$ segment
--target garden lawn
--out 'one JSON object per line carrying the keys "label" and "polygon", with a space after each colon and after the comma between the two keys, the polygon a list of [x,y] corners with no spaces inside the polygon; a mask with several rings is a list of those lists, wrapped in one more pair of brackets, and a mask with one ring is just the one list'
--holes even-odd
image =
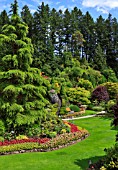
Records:
{"label": "garden lawn", "polygon": [[78,143],[59,150],[49,152],[35,153],[13,154],[15,155],[0,156],[0,170],[6,170],[4,169],[11,170],[85,170],[87,169],[89,160],[93,162],[97,161],[100,158],[105,154],[104,151],[105,146],[106,148],[110,147],[115,143],[115,139],[116,131],[111,126],[110,128],[111,119],[107,118],[93,117],[94,118],[89,118],[71,121],[75,124],[85,128],[90,132],[90,136],[86,139]]}
{"label": "garden lawn", "polygon": [[79,116],[86,116],[90,115],[94,115],[98,112],[91,110],[85,110],[85,113],[84,113]]}

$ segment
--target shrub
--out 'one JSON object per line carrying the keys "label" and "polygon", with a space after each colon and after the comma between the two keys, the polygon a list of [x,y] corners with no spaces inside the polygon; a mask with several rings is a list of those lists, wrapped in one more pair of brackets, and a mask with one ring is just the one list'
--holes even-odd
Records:
{"label": "shrub", "polygon": [[92,83],[88,80],[83,79],[79,79],[78,82],[78,84],[77,85],[82,88],[82,87],[86,89],[86,90],[90,90],[90,92],[93,88],[93,87]]}
{"label": "shrub", "polygon": [[55,138],[54,138],[47,142],[43,144],[41,144],[41,148],[46,149],[50,149],[59,148],[59,146],[67,145],[68,144],[72,142],[73,141],[77,141],[79,139],[85,138],[88,133],[86,130],[83,130],[83,132],[81,131],[80,133],[79,131],[77,132],[71,133],[73,132],[69,133],[64,133],[60,135]]}
{"label": "shrub", "polygon": [[115,170],[118,169],[118,143],[116,143],[114,147],[107,149],[105,149],[106,155],[106,157],[104,159],[104,165],[106,168],[106,169],[110,170],[111,169]]}
{"label": "shrub", "polygon": [[[111,148],[103,150],[106,152],[106,155],[96,163],[94,164],[93,165],[94,169],[97,170],[117,170],[118,168],[118,143],[117,143]],[[87,168],[89,169],[87,170],[92,170],[92,167],[91,169]]]}
{"label": "shrub", "polygon": [[118,95],[117,98],[117,103],[111,107],[112,110],[114,115],[114,119],[112,123],[113,125],[117,126],[118,124]]}
{"label": "shrub", "polygon": [[71,105],[69,106],[71,110],[75,112],[79,112],[80,110],[80,108],[76,105]]}
{"label": "shrub", "polygon": [[56,131],[52,131],[54,132],[49,132],[48,136],[49,138],[53,138],[56,137],[57,133]]}
{"label": "shrub", "polygon": [[16,137],[17,140],[24,139],[28,139],[28,137],[24,135],[20,135]]}
{"label": "shrub", "polygon": [[0,120],[0,136],[2,136],[3,135],[5,131],[5,127],[3,122],[4,121]]}
{"label": "shrub", "polygon": [[95,100],[99,101],[97,102],[99,103],[103,101],[105,101],[105,102],[109,100],[109,95],[107,91],[107,88],[104,86],[99,86],[92,92],[92,96],[91,97],[93,101]]}
{"label": "shrub", "polygon": [[14,138],[14,134],[11,132],[5,132],[4,134],[4,138],[5,140],[9,140],[9,141]]}
{"label": "shrub", "polygon": [[94,106],[93,105],[92,110],[97,111],[103,111],[105,109],[103,107],[99,106]]}
{"label": "shrub", "polygon": [[0,142],[4,142],[4,137],[0,136]]}
{"label": "shrub", "polygon": [[79,103],[85,104],[89,104],[90,102],[89,97],[90,99],[90,92],[89,91],[84,89],[85,88],[78,87],[76,88],[66,88],[66,93],[67,99],[70,103],[74,103],[75,104],[81,102]]}
{"label": "shrub", "polygon": [[116,98],[118,94],[118,83],[109,82],[105,82],[107,83],[101,84],[106,87],[109,95],[110,100],[111,99],[116,99]]}
{"label": "shrub", "polygon": [[108,83],[109,82],[117,82],[118,80],[114,71],[112,70],[114,69],[108,68],[106,70],[105,68],[102,72],[102,73],[106,78]]}
{"label": "shrub", "polygon": [[109,100],[107,104],[105,106],[106,111],[109,113],[113,113],[112,108],[112,106],[116,105],[115,104],[114,100]]}

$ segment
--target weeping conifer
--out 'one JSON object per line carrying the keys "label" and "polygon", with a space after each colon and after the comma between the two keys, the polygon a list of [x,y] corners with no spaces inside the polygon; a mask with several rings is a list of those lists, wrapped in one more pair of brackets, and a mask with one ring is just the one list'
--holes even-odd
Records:
{"label": "weeping conifer", "polygon": [[7,48],[2,56],[2,66],[0,69],[0,119],[3,120],[8,131],[14,130],[20,133],[22,129],[24,130],[30,126],[30,127],[35,123],[40,124],[42,116],[44,118],[46,114],[45,107],[48,103],[48,102],[45,98],[47,86],[46,88],[46,80],[41,77],[40,69],[36,68],[31,68],[30,66],[32,63],[32,55],[34,51],[33,46],[31,42],[31,39],[27,37],[28,31],[28,27],[21,19],[18,14],[18,4],[16,0],[11,6],[11,10],[12,14],[10,20],[10,24],[7,24],[2,27],[2,34],[0,34],[0,46]]}

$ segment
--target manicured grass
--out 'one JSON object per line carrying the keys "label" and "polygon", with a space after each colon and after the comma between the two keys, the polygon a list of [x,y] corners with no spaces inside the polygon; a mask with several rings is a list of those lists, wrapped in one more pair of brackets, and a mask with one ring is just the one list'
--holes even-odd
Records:
{"label": "manicured grass", "polygon": [[97,113],[96,111],[90,110],[86,110],[84,111],[86,112],[79,116],[82,116],[93,115]]}
{"label": "manicured grass", "polygon": [[0,169],[3,170],[7,169],[8,170],[86,170],[86,169],[88,165],[88,161],[91,160],[94,162],[100,158],[105,154],[104,151],[105,146],[107,148],[112,146],[115,142],[115,138],[116,130],[110,127],[111,119],[107,118],[93,117],[95,118],[91,118],[76,120],[74,120],[73,123],[77,124],[77,125],[85,128],[90,132],[90,136],[86,139],[78,143],[62,149],[55,151],[43,153],[28,153],[15,155],[1,156],[0,157]]}

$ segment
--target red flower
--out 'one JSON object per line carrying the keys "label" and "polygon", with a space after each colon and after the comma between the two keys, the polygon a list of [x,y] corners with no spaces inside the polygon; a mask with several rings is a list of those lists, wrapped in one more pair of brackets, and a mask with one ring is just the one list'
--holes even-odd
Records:
{"label": "red flower", "polygon": [[80,132],[82,131],[78,130],[78,127],[75,125],[69,122],[68,123],[71,127],[71,132]]}

